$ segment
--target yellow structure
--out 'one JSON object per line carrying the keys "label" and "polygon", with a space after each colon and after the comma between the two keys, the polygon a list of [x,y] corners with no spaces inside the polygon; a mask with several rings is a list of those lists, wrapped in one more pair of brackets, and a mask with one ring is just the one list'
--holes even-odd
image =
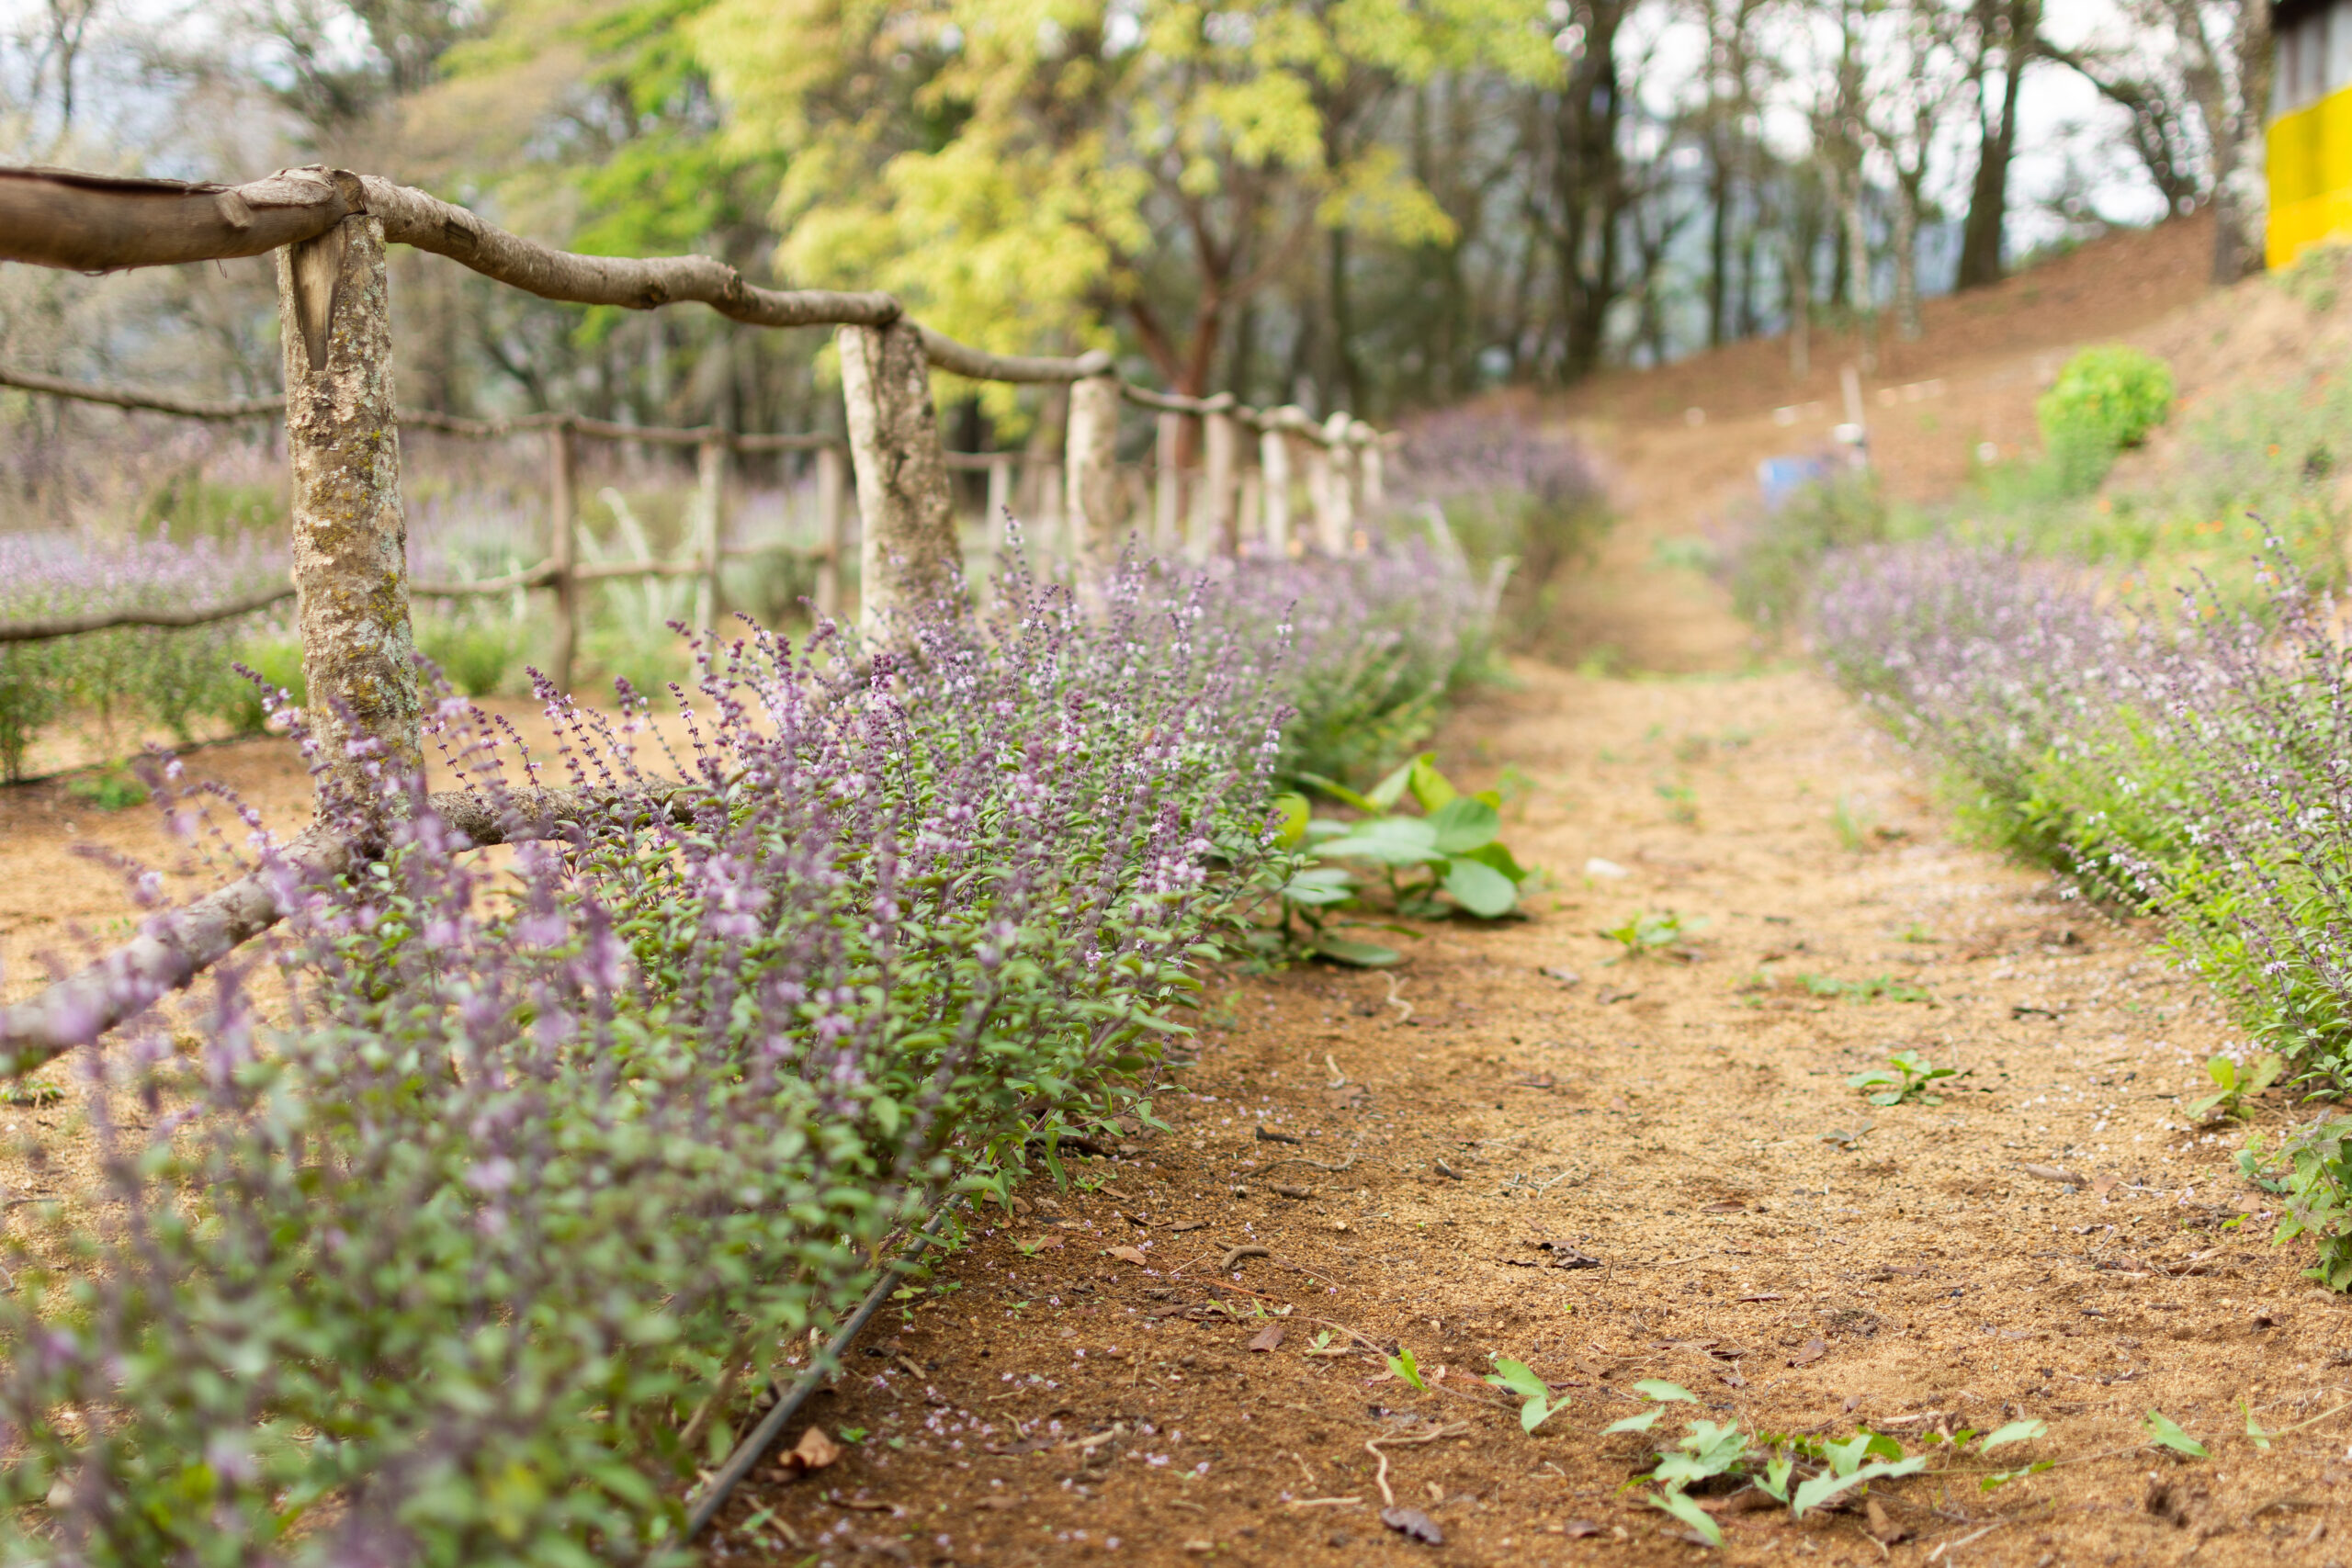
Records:
{"label": "yellow structure", "polygon": [[2352,0],[2281,0],[2273,9],[2275,56],[2272,110],[2266,139],[2268,218],[2266,250],[2267,264],[2274,269],[2291,265],[2304,249],[2323,240],[2352,236]]}

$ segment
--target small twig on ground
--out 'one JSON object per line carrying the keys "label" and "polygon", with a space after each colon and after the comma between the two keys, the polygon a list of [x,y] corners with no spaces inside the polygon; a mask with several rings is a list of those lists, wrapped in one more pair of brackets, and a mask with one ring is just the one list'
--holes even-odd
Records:
{"label": "small twig on ground", "polygon": [[1295,1508],[1350,1506],[1360,1505],[1362,1501],[1360,1496],[1325,1497],[1288,1500],[1285,1506]]}
{"label": "small twig on ground", "polygon": [[1244,1244],[1231,1247],[1226,1252],[1219,1265],[1220,1272],[1230,1270],[1236,1263],[1245,1258],[1254,1257],[1272,1258],[1271,1248],[1261,1245]]}
{"label": "small twig on ground", "polygon": [[1368,1439],[1363,1445],[1366,1450],[1373,1453],[1378,1461],[1376,1483],[1386,1505],[1394,1507],[1396,1499],[1387,1481],[1388,1457],[1379,1445],[1389,1443],[1419,1445],[1468,1432],[1468,1422],[1456,1422],[1444,1425],[1427,1433],[1411,1436],[1391,1436]]}
{"label": "small twig on ground", "polygon": [[1411,1004],[1401,999],[1399,994],[1401,987],[1397,977],[1392,974],[1384,976],[1388,990],[1387,1001],[1389,1005],[1397,1009],[1400,1013],[1400,1022],[1409,1022],[1413,1015],[1414,1010]]}

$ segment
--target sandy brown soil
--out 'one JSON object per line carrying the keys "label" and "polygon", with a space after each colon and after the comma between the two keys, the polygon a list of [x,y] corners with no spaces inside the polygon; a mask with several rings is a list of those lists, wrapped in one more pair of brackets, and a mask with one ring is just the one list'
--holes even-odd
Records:
{"label": "sandy brown soil", "polygon": [[[1860,1423],[1904,1438],[2039,1416],[2051,1432],[2024,1453],[2059,1467],[1984,1496],[1972,1460],[1875,1491],[1896,1540],[1881,1551],[1866,1516],[1725,1512],[1727,1562],[2046,1563],[2331,1562],[2352,1470],[2343,1414],[2255,1450],[2237,1403],[2280,1428],[2351,1400],[2352,1314],[2298,1276],[2301,1250],[2270,1248],[2262,1202],[2229,1176],[2230,1135],[2188,1130],[2181,1106],[2200,1059],[2233,1035],[2135,933],[2058,897],[2047,879],[1956,843],[1900,761],[1811,676],[1601,682],[1527,668],[1523,687],[1462,716],[1452,752],[1515,761],[1544,783],[1508,838],[1564,879],[1533,920],[1491,930],[1428,926],[1396,977],[1314,968],[1221,982],[1216,1022],[1155,1105],[1170,1130],[1092,1162],[1071,1191],[1033,1182],[1017,1215],[991,1212],[941,1274],[951,1292],[873,1331],[812,1419],[865,1433],[841,1466],[794,1483],[768,1474],[730,1512],[726,1551],[790,1562],[1681,1562],[1697,1550],[1624,1486],[1649,1450],[1599,1428],[1640,1408],[1634,1381],[1668,1378],[1748,1430],[1845,1435]],[[1872,1109],[1844,1079],[1903,1045],[1965,1071],[1940,1105]],[[1533,1438],[1479,1377],[1495,1353],[1528,1361],[1571,1402]],[[1664,909],[1702,924],[1690,955],[1617,963],[1596,928]],[[1424,1510],[1446,1541],[1415,1545],[1380,1524],[1379,1439],[1396,1504]],[[2142,1445],[2151,1407],[2211,1445],[2211,1462],[2177,1461]],[[1436,1373],[1416,1393],[1367,1348],[1397,1346]],[[1919,1001],[1815,995],[1881,980]],[[1599,1266],[1547,1267],[1559,1242]],[[2035,1164],[2084,1177],[2082,1188],[2034,1178]],[[1630,874],[1582,875],[1597,855]]]}

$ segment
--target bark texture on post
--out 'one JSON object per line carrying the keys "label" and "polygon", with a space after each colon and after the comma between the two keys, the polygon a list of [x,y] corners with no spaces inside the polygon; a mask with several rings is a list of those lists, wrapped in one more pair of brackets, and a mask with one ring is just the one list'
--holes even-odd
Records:
{"label": "bark texture on post", "polygon": [[410,615],[383,230],[376,218],[359,215],[277,254],[292,493],[292,564],[306,686],[306,720],[322,746],[321,801],[375,799],[366,784],[368,759],[352,755],[354,742],[373,739],[387,764],[413,768],[422,764],[419,699]]}
{"label": "bark texture on post", "polygon": [[960,591],[962,560],[922,330],[901,321],[883,327],[845,326],[838,333],[847,423],[862,522],[860,626],[872,636],[896,616],[926,614]]}
{"label": "bark texture on post", "polygon": [[1229,413],[1213,412],[1205,416],[1204,441],[1204,528],[1207,550],[1216,555],[1232,558],[1239,554],[1238,515],[1237,477],[1239,431],[1238,422]]}
{"label": "bark texture on post", "polygon": [[697,447],[697,535],[695,545],[699,568],[692,624],[696,630],[715,629],[720,608],[720,572],[723,538],[723,509],[729,447],[723,436],[714,435]]}
{"label": "bark texture on post", "polygon": [[1081,569],[1104,570],[1116,560],[1122,497],[1116,457],[1117,424],[1123,399],[1115,377],[1099,376],[1079,380],[1071,385],[1068,433],[1067,489],[1072,558]]}
{"label": "bark texture on post", "polygon": [[1183,440],[1184,415],[1164,412],[1155,418],[1155,476],[1153,494],[1154,550],[1163,554],[1174,554],[1182,544],[1182,482],[1181,461]]}
{"label": "bark texture on post", "polygon": [[1001,541],[1010,522],[1014,484],[1013,457],[1009,454],[993,457],[987,470],[987,521],[989,536]]}
{"label": "bark texture on post", "polygon": [[1317,449],[1323,460],[1322,479],[1317,495],[1318,544],[1325,554],[1337,558],[1352,552],[1355,523],[1355,451],[1348,437],[1352,422],[1345,412],[1335,412],[1323,427],[1324,444]]}
{"label": "bark texture on post", "polygon": [[1351,427],[1351,439],[1356,446],[1360,500],[1364,508],[1375,513],[1386,504],[1384,448],[1380,434],[1369,424],[1360,422]]}
{"label": "bark texture on post", "polygon": [[844,457],[841,450],[831,446],[818,449],[815,459],[819,545],[820,552],[815,582],[815,611],[820,618],[836,619],[841,614],[841,573],[844,550],[845,530],[844,524],[846,479]]}
{"label": "bark texture on post", "polygon": [[1279,425],[1263,430],[1261,438],[1261,512],[1264,541],[1275,556],[1287,556],[1290,547],[1291,487],[1290,437]]}
{"label": "bark texture on post", "polygon": [[572,684],[580,615],[580,585],[574,574],[577,558],[577,433],[571,422],[565,418],[548,429],[549,516],[548,559],[555,572],[556,624],[548,675],[558,690],[569,692]]}

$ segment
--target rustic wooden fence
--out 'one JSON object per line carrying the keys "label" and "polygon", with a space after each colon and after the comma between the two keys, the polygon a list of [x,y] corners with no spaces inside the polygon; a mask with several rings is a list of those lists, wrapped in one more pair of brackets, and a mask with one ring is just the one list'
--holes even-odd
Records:
{"label": "rustic wooden fence", "polygon": [[[319,767],[313,826],[280,848],[276,870],[251,874],[192,905],[148,918],[133,942],[25,1001],[0,1009],[0,1074],[24,1071],[131,1018],[284,915],[281,901],[298,883],[349,873],[381,852],[397,828],[368,774],[379,761],[422,766],[420,697],[409,611],[411,594],[455,586],[412,583],[407,568],[385,245],[406,243],[550,300],[643,309],[695,301],[747,326],[835,328],[860,531],[860,622],[877,644],[952,596],[963,559],[931,389],[934,367],[975,379],[1069,385],[1068,444],[1060,478],[1069,550],[1081,577],[1114,562],[1129,520],[1116,446],[1121,408],[1134,402],[1157,416],[1151,531],[1168,541],[1188,503],[1173,458],[1185,418],[1200,420],[1204,462],[1192,497],[1208,548],[1232,558],[1250,537],[1283,555],[1307,547],[1336,555],[1359,547],[1357,508],[1380,494],[1382,437],[1357,420],[1150,391],[1123,382],[1106,353],[1046,358],[987,354],[920,326],[887,294],[762,289],[711,257],[616,258],[576,255],[521,239],[426,193],[344,170],[312,166],[232,186],[0,167],[0,259],[89,273],[276,254],[286,398],[208,405],[17,375],[23,389],[209,418],[283,417],[291,481],[291,581]],[[643,575],[642,563],[582,564],[574,557],[576,442],[585,434],[649,441],[647,430],[545,414],[553,526],[547,560],[477,592],[543,583],[558,591],[563,626],[576,626],[578,585],[600,575]],[[480,846],[553,837],[609,805],[595,790],[448,791],[430,800],[446,828]],[[662,432],[699,450],[706,476],[751,443],[815,443],[819,455],[840,448],[824,437]],[[410,423],[483,435],[535,427],[409,414]],[[115,624],[183,625],[158,615],[16,629],[58,637]],[[660,568],[712,580],[718,553],[714,532],[692,559]],[[1312,538],[1293,529],[1294,484],[1308,497]],[[1257,434],[1258,466],[1245,468],[1242,431]],[[1009,495],[1010,470],[991,468],[991,496]]]}
{"label": "rustic wooden fence", "polygon": [[[560,687],[571,685],[583,586],[597,581],[656,576],[696,579],[695,625],[710,626],[719,606],[718,574],[724,558],[774,551],[724,548],[726,469],[736,453],[813,452],[818,518],[815,605],[821,615],[840,615],[845,533],[845,456],[855,463],[860,515],[880,518],[883,581],[862,593],[862,618],[871,625],[907,587],[888,580],[890,560],[910,561],[926,579],[955,558],[944,475],[956,469],[986,473],[989,519],[1006,516],[1017,489],[1039,500],[1031,535],[1063,536],[1080,565],[1100,567],[1131,529],[1159,551],[1211,555],[1347,553],[1361,547],[1358,512],[1384,501],[1384,437],[1343,412],[1318,423],[1298,408],[1251,409],[1227,394],[1200,399],[1154,391],[1120,380],[1102,354],[1063,359],[992,355],[885,315],[877,295],[778,294],[752,288],[707,257],[627,262],[566,255],[503,234],[424,195],[370,179],[334,187],[341,202],[383,200],[383,236],[447,254],[490,275],[550,298],[645,306],[694,298],[755,325],[840,324],[850,437],[638,426],[554,412],[491,422],[425,410],[399,410],[391,423],[479,441],[541,432],[547,446],[548,534],[542,560],[498,578],[470,582],[407,581],[410,597],[456,598],[541,588],[554,593],[556,631],[548,672]],[[184,258],[191,247],[243,255],[254,223],[231,237],[191,204],[204,195],[282,222],[289,210],[332,209],[316,170],[292,171],[233,190],[0,169],[0,259],[111,267]],[[577,470],[582,440],[696,448],[698,493],[688,557],[674,561],[590,562],[580,559]],[[933,418],[911,416],[909,389],[879,378],[866,338],[886,348],[895,339],[920,344],[921,364],[986,380],[1070,383],[1066,454],[1020,482],[1026,454],[945,452]],[[0,367],[0,385],[51,397],[223,423],[285,417],[285,399],[204,400]],[[186,626],[242,615],[299,595],[292,588],[203,610],[119,613],[0,626],[0,643],[31,641],[124,626]],[[1120,412],[1128,403],[1152,412],[1151,463],[1123,472],[1116,457]],[[148,228],[86,216],[99,200],[145,210]],[[1197,421],[1198,466],[1180,466],[1188,421]],[[1295,507],[1303,489],[1312,539],[1295,525]]]}

